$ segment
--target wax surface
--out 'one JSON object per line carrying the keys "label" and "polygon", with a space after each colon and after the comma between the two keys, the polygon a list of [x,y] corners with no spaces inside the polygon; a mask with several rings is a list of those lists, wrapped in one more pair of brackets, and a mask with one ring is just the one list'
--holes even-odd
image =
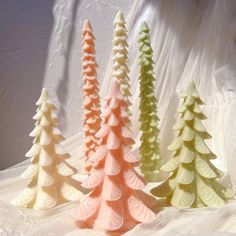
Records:
{"label": "wax surface", "polygon": [[128,58],[128,54],[127,47],[128,49],[127,36],[127,30],[125,24],[126,24],[123,13],[120,11],[118,11],[114,20],[113,25],[114,27],[113,44],[112,52],[113,56],[112,58],[113,62],[112,73],[112,77],[118,80],[119,83],[121,88],[121,92],[124,98],[128,105],[127,110],[128,110],[128,114],[131,115],[131,112],[129,107],[131,104],[130,99],[131,95],[130,90],[130,80],[128,76],[129,72],[129,69],[127,63]]}
{"label": "wax surface", "polygon": [[147,222],[151,221],[155,218],[155,214],[146,206],[154,200],[149,195],[145,194],[142,190],[145,185],[145,180],[135,172],[134,167],[140,160],[132,153],[130,146],[134,141],[131,137],[132,133],[128,125],[127,103],[123,99],[117,80],[113,80],[105,105],[103,115],[104,119],[102,123],[100,131],[96,135],[99,139],[99,147],[91,159],[94,163],[89,175],[83,182],[82,185],[85,188],[92,189],[89,195],[82,200],[78,208],[77,217],[78,222],[85,222],[88,227],[106,231],[126,231],[132,228],[140,222]]}
{"label": "wax surface", "polygon": [[80,190],[83,190],[79,183],[71,177],[78,171],[66,162],[66,161],[70,156],[62,147],[59,143],[65,139],[57,127],[58,119],[55,113],[56,108],[49,99],[47,90],[44,88],[40,97],[36,104],[38,107],[36,111],[36,115],[32,118],[36,121],[34,130],[29,135],[34,138],[33,145],[30,150],[26,153],[26,157],[31,158],[31,165],[22,173],[21,178],[26,179],[31,179],[26,189],[14,199],[13,198],[12,204],[23,207],[36,209],[37,210],[45,210],[65,202],[79,200],[82,194]]}
{"label": "wax surface", "polygon": [[154,86],[155,80],[153,69],[154,62],[152,58],[153,58],[153,51],[151,47],[149,32],[150,31],[146,23],[147,22],[143,22],[141,28],[139,36],[139,54],[140,74],[139,78],[140,90],[140,105],[139,107],[140,111],[140,115],[139,120],[141,124],[140,128],[142,132],[141,138],[140,139],[141,143],[139,151],[141,158],[141,170],[145,177],[149,182],[157,182],[159,175],[159,171],[161,164],[160,152],[159,143],[159,132],[158,123],[159,119],[157,115],[157,100],[155,96],[155,90]]}
{"label": "wax surface", "polygon": [[186,90],[182,97],[183,98],[183,102],[178,109],[179,119],[173,128],[176,132],[177,136],[168,149],[173,151],[173,157],[165,164],[160,169],[167,172],[173,172],[169,178],[161,185],[151,190],[151,192],[158,197],[165,197],[170,204],[177,207],[193,207],[195,208],[208,206],[213,207],[219,206],[225,204],[228,192],[218,181],[222,174],[210,161],[216,157],[207,146],[204,140],[211,138],[201,120],[207,119],[199,106],[204,104],[200,98],[193,81],[190,81]]}
{"label": "wax surface", "polygon": [[98,131],[100,127],[101,120],[100,115],[100,100],[98,90],[98,86],[99,86],[97,78],[97,65],[95,57],[95,47],[94,43],[95,37],[94,37],[90,22],[87,20],[85,20],[83,25],[82,32],[82,46],[83,54],[82,59],[82,64],[83,72],[82,70],[83,80],[83,107],[84,111],[83,118],[83,129],[85,141],[85,151],[84,149],[85,162],[84,171],[89,173],[91,166],[90,156],[96,151],[97,144],[97,139],[95,135]]}

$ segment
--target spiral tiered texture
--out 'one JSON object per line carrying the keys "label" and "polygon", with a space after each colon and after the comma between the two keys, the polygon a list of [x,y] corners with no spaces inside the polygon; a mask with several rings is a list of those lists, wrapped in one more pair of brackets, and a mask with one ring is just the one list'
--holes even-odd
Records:
{"label": "spiral tiered texture", "polygon": [[149,29],[146,23],[147,22],[143,22],[141,27],[139,39],[139,54],[140,74],[139,78],[140,88],[140,116],[139,120],[141,124],[141,128],[142,134],[140,139],[141,143],[139,151],[141,158],[141,170],[145,177],[149,182],[154,182],[158,181],[159,176],[159,172],[161,164],[160,152],[159,143],[159,129],[158,127],[159,119],[157,115],[157,100],[155,96],[155,92],[154,85],[155,79],[153,71],[153,66],[154,62],[152,58],[153,58],[153,52],[151,46],[149,33]]}
{"label": "spiral tiered texture", "polygon": [[84,112],[83,119],[84,125],[83,129],[85,140],[85,148],[84,152],[85,160],[84,171],[89,173],[91,166],[90,156],[95,152],[97,145],[97,139],[95,135],[100,128],[101,119],[100,116],[100,100],[98,90],[97,69],[97,65],[95,57],[95,53],[94,42],[95,39],[93,33],[90,22],[87,20],[85,20],[83,25],[82,32],[82,48],[83,52],[82,61],[83,73],[82,71],[83,79],[83,93],[84,91],[83,100],[84,98],[83,106]]}
{"label": "spiral tiered texture", "polygon": [[60,131],[57,127],[58,120],[55,112],[56,108],[49,99],[47,90],[43,89],[40,97],[36,104],[38,106],[36,115],[32,118],[36,121],[34,130],[29,135],[34,138],[33,145],[30,150],[26,153],[26,157],[31,158],[31,164],[21,176],[24,179],[30,179],[30,182],[25,190],[15,198],[12,202],[14,205],[41,210],[48,209],[65,202],[78,200],[82,194],[80,190],[82,188],[79,182],[75,181],[72,177],[73,174],[78,173],[76,169],[69,165],[66,161],[70,156],[62,147],[59,143],[64,139]]}
{"label": "spiral tiered texture", "polygon": [[130,80],[128,75],[129,73],[129,69],[127,63],[128,58],[128,54],[127,47],[128,49],[127,36],[127,30],[125,24],[125,20],[122,12],[118,11],[114,20],[113,24],[114,28],[113,43],[113,48],[112,50],[113,58],[112,77],[118,80],[118,81],[120,85],[122,94],[128,106],[127,107],[128,114],[131,115],[130,107],[131,105],[130,99],[131,95],[130,90]]}
{"label": "spiral tiered texture", "polygon": [[96,135],[99,139],[97,150],[91,159],[94,163],[89,175],[81,185],[85,188],[92,189],[89,195],[84,198],[81,202],[78,209],[77,218],[78,222],[86,222],[88,227],[106,231],[126,231],[133,227],[140,222],[148,222],[154,219],[155,215],[147,206],[152,198],[141,191],[145,185],[144,179],[135,172],[134,167],[140,160],[131,152],[130,145],[134,142],[131,137],[131,132],[128,125],[129,120],[127,112],[127,105],[123,98],[117,81],[113,79],[110,91],[105,104],[103,116],[104,118],[100,130]]}
{"label": "spiral tiered texture", "polygon": [[173,172],[169,178],[161,185],[153,189],[151,192],[158,197],[166,197],[170,204],[177,207],[194,207],[194,208],[207,206],[212,207],[223,205],[226,201],[226,189],[218,182],[218,178],[222,176],[222,173],[210,162],[217,157],[212,153],[205,143],[204,139],[212,138],[207,132],[201,120],[207,119],[200,107],[203,103],[199,96],[193,81],[190,82],[183,96],[183,102],[178,110],[179,114],[179,119],[173,128],[177,133],[177,137],[168,148],[174,152],[173,156],[161,169],[167,172]]}

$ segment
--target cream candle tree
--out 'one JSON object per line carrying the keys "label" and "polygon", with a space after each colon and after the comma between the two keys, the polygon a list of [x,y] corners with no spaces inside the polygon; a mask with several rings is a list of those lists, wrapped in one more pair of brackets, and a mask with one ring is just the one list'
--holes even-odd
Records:
{"label": "cream candle tree", "polygon": [[64,139],[60,131],[57,127],[58,120],[55,112],[56,108],[49,99],[47,90],[44,88],[39,99],[36,104],[38,106],[36,115],[32,118],[36,121],[34,130],[29,135],[34,138],[33,145],[30,150],[26,153],[26,157],[31,157],[31,164],[21,176],[24,179],[30,179],[30,182],[25,190],[14,199],[13,199],[12,204],[24,207],[40,210],[45,210],[65,202],[79,200],[82,194],[81,192],[82,188],[79,182],[78,182],[71,177],[78,171],[65,161],[71,156],[64,150],[60,144]]}
{"label": "cream candle tree", "polygon": [[97,145],[97,139],[95,135],[98,131],[100,127],[101,120],[100,115],[100,100],[98,90],[97,69],[97,65],[95,57],[95,52],[94,43],[95,37],[94,37],[90,22],[87,20],[85,20],[83,25],[82,32],[82,48],[83,52],[82,61],[83,73],[82,71],[83,79],[83,90],[84,94],[83,98],[84,100],[83,104],[84,112],[83,119],[84,125],[83,129],[85,140],[85,148],[84,152],[85,158],[84,173],[89,172],[91,167],[90,157],[96,149]]}
{"label": "cream candle tree", "polygon": [[187,89],[183,95],[183,102],[178,110],[179,114],[179,119],[173,128],[177,132],[177,136],[168,149],[174,151],[173,156],[161,169],[167,172],[173,172],[169,178],[161,185],[151,190],[152,194],[159,197],[165,197],[170,204],[177,207],[195,207],[193,208],[209,206],[213,207],[222,205],[226,202],[227,192],[225,188],[218,182],[218,178],[222,176],[222,173],[210,162],[217,157],[212,153],[205,143],[204,139],[212,138],[207,132],[201,120],[207,119],[200,107],[203,103],[199,96],[193,81],[190,81],[188,85]]}
{"label": "cream candle tree", "polygon": [[81,202],[78,209],[77,218],[79,223],[84,222],[88,227],[106,231],[125,231],[133,227],[140,222],[148,222],[154,219],[155,215],[147,206],[150,202],[150,198],[141,190],[145,185],[143,178],[136,173],[133,166],[140,161],[132,152],[130,146],[133,142],[128,125],[129,118],[127,112],[127,105],[123,98],[117,81],[113,79],[111,88],[107,98],[103,113],[104,119],[100,130],[96,135],[99,139],[99,146],[96,152],[91,158],[94,163],[89,175],[82,184],[83,187],[91,190],[90,194],[86,196]]}
{"label": "cream candle tree", "polygon": [[130,99],[131,95],[130,90],[130,80],[128,76],[129,72],[129,69],[127,63],[128,58],[128,54],[127,47],[128,49],[127,36],[127,30],[125,24],[126,24],[123,13],[120,11],[118,11],[115,18],[113,23],[114,29],[113,44],[113,48],[112,50],[113,58],[112,77],[118,80],[118,81],[120,85],[123,96],[128,105],[127,110],[128,110],[128,114],[131,115],[130,106],[131,104]]}
{"label": "cream candle tree", "polygon": [[149,182],[154,182],[158,181],[159,173],[161,162],[159,144],[159,132],[158,123],[159,119],[157,115],[157,100],[155,96],[154,87],[155,78],[153,71],[153,66],[154,62],[152,58],[153,56],[153,52],[151,46],[149,33],[149,29],[146,22],[142,22],[139,40],[139,49],[140,53],[139,57],[140,71],[139,81],[140,89],[140,118],[142,135],[141,136],[141,144],[139,150],[141,158],[141,170],[145,177]]}

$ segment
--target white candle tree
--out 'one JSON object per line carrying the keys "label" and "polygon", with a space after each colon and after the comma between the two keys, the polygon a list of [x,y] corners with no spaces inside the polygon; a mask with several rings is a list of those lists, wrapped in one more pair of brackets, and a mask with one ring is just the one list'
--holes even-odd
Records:
{"label": "white candle tree", "polygon": [[131,96],[130,89],[130,84],[129,82],[130,80],[128,76],[129,72],[129,69],[127,63],[128,58],[128,54],[127,47],[128,49],[127,36],[127,30],[125,24],[126,24],[123,13],[120,11],[118,11],[115,18],[113,23],[114,29],[113,47],[112,52],[113,56],[113,60],[112,77],[118,80],[121,90],[124,99],[128,106],[127,109],[129,115],[131,115],[130,107],[131,103],[129,97]]}
{"label": "white candle tree", "polygon": [[38,107],[36,111],[36,115],[32,118],[36,121],[34,130],[29,135],[34,138],[33,145],[30,150],[26,153],[26,157],[31,158],[31,164],[20,177],[24,179],[31,179],[26,189],[15,198],[12,202],[12,204],[23,207],[36,209],[39,210],[45,210],[68,201],[74,201],[78,200],[82,194],[82,188],[79,182],[71,177],[78,171],[65,161],[71,156],[64,150],[60,144],[64,139],[60,131],[57,127],[58,119],[55,113],[56,108],[50,100],[46,89],[44,88],[39,99],[36,104]]}

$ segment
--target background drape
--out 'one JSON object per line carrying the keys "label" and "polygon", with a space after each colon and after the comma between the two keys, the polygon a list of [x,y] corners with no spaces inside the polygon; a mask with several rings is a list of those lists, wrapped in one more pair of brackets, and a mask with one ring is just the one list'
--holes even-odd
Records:
{"label": "background drape", "polygon": [[[164,160],[169,159],[172,153],[166,150],[173,138],[172,126],[175,122],[177,106],[179,102],[178,94],[182,92],[190,78],[194,80],[200,95],[205,103],[203,109],[208,118],[204,123],[208,131],[213,137],[208,143],[209,147],[217,154],[218,158],[213,163],[226,174],[223,181],[236,187],[236,124],[235,120],[236,106],[236,2],[232,0],[173,0],[99,1],[93,0],[85,1],[67,0],[69,1],[56,0],[53,10],[54,22],[48,48],[48,53],[42,86],[48,88],[52,98],[58,106],[61,123],[60,127],[67,138],[63,145],[72,156],[71,162],[80,168],[83,160],[82,145],[82,111],[81,107],[82,101],[81,87],[82,87],[80,59],[80,32],[83,20],[87,18],[91,20],[96,38],[97,59],[100,66],[99,71],[99,78],[101,90],[101,99],[105,97],[109,87],[112,64],[111,58],[112,38],[112,21],[118,8],[125,12],[129,37],[129,62],[133,107],[132,126],[137,143],[134,148],[137,152],[139,134],[138,111],[139,90],[138,81],[139,76],[137,43],[139,28],[142,21],[146,19],[151,30],[152,45],[154,52],[156,83],[156,95],[158,99],[158,114],[160,118],[161,140],[161,152]],[[0,236],[2,229],[3,235],[85,235],[85,230],[78,231],[73,223],[73,215],[76,208],[76,203],[62,206],[43,214],[29,210],[17,209],[9,204],[9,200],[19,192],[26,183],[17,177],[25,168],[29,161],[27,160],[17,165],[0,172]],[[184,209],[166,208],[157,215],[157,220],[153,223],[139,225],[126,235],[231,235],[236,232],[236,202],[232,202],[223,207],[215,209]],[[86,230],[87,235],[99,235],[99,233]],[[32,121],[28,131],[34,126]],[[34,93],[36,101],[38,95]],[[28,147],[24,146],[26,152]]]}

